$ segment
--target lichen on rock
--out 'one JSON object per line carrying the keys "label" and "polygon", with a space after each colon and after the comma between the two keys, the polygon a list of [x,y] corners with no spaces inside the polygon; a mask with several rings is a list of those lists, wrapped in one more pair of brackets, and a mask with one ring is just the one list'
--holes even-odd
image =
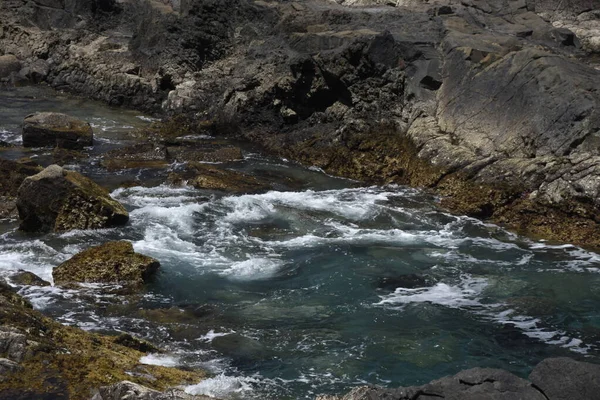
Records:
{"label": "lichen on rock", "polygon": [[57,285],[62,285],[75,282],[104,283],[122,284],[132,286],[139,286],[149,281],[160,265],[158,261],[150,257],[135,252],[131,243],[126,241],[110,242],[84,250],[58,266],[52,272],[54,280]]}
{"label": "lichen on rock", "polygon": [[26,147],[57,147],[69,149],[82,149],[85,147],[93,145],[93,133],[91,125],[86,122],[65,114],[49,112],[42,112],[26,116],[23,122],[23,145]]}
{"label": "lichen on rock", "polygon": [[88,178],[74,171],[68,171],[56,165],[51,165],[39,173],[25,179],[18,190],[17,206],[21,220],[20,230],[36,232],[46,232],[50,231],[61,232],[77,229],[96,229],[117,226],[126,224],[129,218],[128,213],[120,203],[110,197],[108,192]]}

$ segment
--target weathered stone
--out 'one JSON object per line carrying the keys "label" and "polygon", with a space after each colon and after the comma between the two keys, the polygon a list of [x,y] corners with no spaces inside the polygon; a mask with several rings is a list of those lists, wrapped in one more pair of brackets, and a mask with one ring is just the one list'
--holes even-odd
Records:
{"label": "weathered stone", "polygon": [[101,387],[97,395],[91,400],[207,400],[211,398],[204,396],[196,396],[185,393],[183,390],[174,388],[164,392],[160,392],[138,384],[128,381],[123,381],[112,385]]}
{"label": "weathered stone", "polygon": [[38,286],[50,286],[50,283],[44,280],[35,274],[29,271],[19,270],[17,273],[10,276],[10,280],[15,284],[19,285]]}
{"label": "weathered stone", "polygon": [[[114,337],[94,334],[55,322],[27,306],[25,300],[11,290],[4,290],[0,284],[0,358],[0,395],[0,399],[13,400],[41,399],[48,400],[80,400],[89,399],[94,390],[105,385],[126,380],[145,385],[152,389],[164,391],[168,394],[179,393],[178,389],[168,390],[176,385],[197,383],[205,376],[202,371],[188,371],[151,365],[144,366],[145,375],[131,373],[139,368],[139,359],[145,354],[137,350],[115,343]],[[20,364],[17,369],[14,363]]]}
{"label": "weathered stone", "polygon": [[550,358],[543,361],[536,366],[529,377],[532,383],[538,387],[545,395],[550,400],[593,399],[598,398],[600,391],[600,365],[577,361],[569,358]]}
{"label": "weathered stone", "polygon": [[121,204],[110,197],[109,193],[89,179],[76,172],[65,170],[57,165],[53,165],[48,167],[41,172],[25,179],[21,185],[18,192],[17,206],[21,220],[20,229],[27,231],[66,231],[74,229],[97,229],[122,225],[127,223],[129,217],[127,212]]}
{"label": "weathered stone", "polygon": [[168,158],[179,162],[223,162],[234,161],[243,159],[242,153],[240,148],[232,146],[229,146],[214,148],[190,147],[184,146],[171,146],[167,148],[167,154]]}
{"label": "weathered stone", "polygon": [[196,163],[189,163],[186,170],[182,173],[174,173],[169,176],[170,183],[178,185],[179,184],[185,183],[199,189],[218,190],[233,193],[254,193],[268,190],[270,187],[267,183],[259,181],[256,177],[239,172],[224,169],[211,165]]}
{"label": "weathered stone", "polygon": [[160,265],[158,261],[150,257],[134,252],[132,243],[124,241],[109,242],[102,245],[90,248],[81,252],[54,268],[52,274],[56,284],[61,285],[76,282],[111,283],[138,286],[149,281],[156,272]]}
{"label": "weathered stone", "polygon": [[37,59],[32,63],[24,67],[19,73],[19,74],[27,79],[32,83],[40,83],[45,80],[49,72],[49,66],[47,61],[42,59]]}
{"label": "weathered stone", "polygon": [[21,62],[13,55],[2,55],[0,58],[0,79],[9,77],[11,74],[19,72],[21,68]]}
{"label": "weathered stone", "polygon": [[163,168],[168,165],[166,148],[163,145],[151,143],[141,143],[110,151],[103,158],[102,165],[110,171],[134,168]]}
{"label": "weathered stone", "polygon": [[93,132],[90,124],[66,114],[47,112],[32,114],[26,117],[23,122],[23,145],[26,147],[60,147],[70,149],[82,149],[85,147],[93,145]]}

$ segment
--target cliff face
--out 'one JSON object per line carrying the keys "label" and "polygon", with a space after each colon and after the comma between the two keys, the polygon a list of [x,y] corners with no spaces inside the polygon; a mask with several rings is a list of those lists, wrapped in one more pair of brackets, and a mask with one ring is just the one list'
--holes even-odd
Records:
{"label": "cliff face", "polygon": [[592,0],[562,2],[523,0],[440,0],[430,5],[417,0],[391,1],[230,1],[190,0],[179,2],[135,1],[45,4],[45,2],[4,1],[0,53],[16,55],[26,66],[47,63],[48,72],[43,79],[54,87],[92,96],[108,102],[168,114],[186,114],[198,122],[199,129],[248,138],[281,155],[324,168],[330,172],[378,183],[400,183],[431,188],[443,195],[442,204],[455,211],[503,223],[527,234],[597,246],[600,242],[598,213],[600,180],[600,72],[597,65],[600,46],[600,1]]}

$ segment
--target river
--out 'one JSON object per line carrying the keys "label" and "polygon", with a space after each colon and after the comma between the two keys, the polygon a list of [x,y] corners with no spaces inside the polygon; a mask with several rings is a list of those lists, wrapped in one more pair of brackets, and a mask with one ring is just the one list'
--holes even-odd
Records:
{"label": "river", "polygon": [[[97,142],[88,159],[67,167],[84,173],[112,190],[112,195],[130,210],[130,224],[121,228],[31,236],[18,232],[18,220],[0,220],[0,276],[7,278],[18,269],[29,270],[50,281],[52,268],[85,248],[112,240],[130,240],[137,251],[157,258],[162,265],[157,279],[140,295],[109,294],[92,284],[80,290],[53,287],[20,287],[20,292],[39,310],[64,323],[107,334],[127,332],[162,346],[167,352],[145,356],[140,362],[207,369],[213,377],[186,388],[189,393],[240,399],[308,399],[322,393],[343,393],[353,386],[367,383],[390,386],[419,384],[475,366],[503,368],[525,377],[534,365],[548,356],[568,356],[600,363],[600,255],[572,245],[531,240],[472,218],[452,215],[439,208],[437,198],[422,191],[399,186],[363,187],[354,181],[328,176],[322,171],[264,155],[251,145],[241,144],[245,159],[222,166],[275,180],[277,190],[262,194],[232,196],[217,192],[164,185],[166,175],[181,166],[174,164],[163,170],[128,170],[117,174],[108,172],[99,165],[103,152],[130,143],[130,132],[149,123],[152,119],[137,112],[118,109],[33,86],[0,92],[0,140],[19,144],[19,125],[25,115],[38,111],[64,111],[92,122]],[[49,162],[49,150],[23,150],[17,147],[3,150],[0,156],[11,158],[29,156],[46,166]],[[135,179],[144,186],[120,185]]]}

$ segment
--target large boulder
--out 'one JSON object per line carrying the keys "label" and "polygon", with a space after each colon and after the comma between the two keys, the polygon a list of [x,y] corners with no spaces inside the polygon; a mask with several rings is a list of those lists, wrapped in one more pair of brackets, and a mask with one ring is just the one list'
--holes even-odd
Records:
{"label": "large boulder", "polygon": [[545,359],[535,367],[529,377],[532,383],[543,391],[547,398],[553,400],[584,399],[595,399],[600,398],[600,365],[577,361],[566,357]]}
{"label": "large boulder", "polygon": [[60,147],[70,149],[81,149],[87,146],[93,146],[93,132],[90,124],[86,122],[62,113],[43,112],[26,116],[23,122],[22,138],[24,147]]}
{"label": "large boulder", "polygon": [[0,57],[0,79],[10,77],[11,74],[19,72],[21,68],[21,64],[19,60],[13,55],[4,55]]}
{"label": "large boulder", "polygon": [[126,224],[129,218],[128,213],[120,203],[110,197],[108,192],[88,178],[76,172],[68,171],[57,165],[51,165],[39,173],[25,179],[18,190],[17,207],[21,221],[20,230],[46,232],[50,231],[61,232],[76,229],[97,229],[117,226]]}
{"label": "large boulder", "polygon": [[138,286],[148,281],[161,265],[156,259],[134,252],[132,243],[124,241],[117,241],[90,248],[77,254],[73,257],[55,268],[52,272],[55,284],[62,285],[77,282],[100,283],[116,283],[134,286]]}

